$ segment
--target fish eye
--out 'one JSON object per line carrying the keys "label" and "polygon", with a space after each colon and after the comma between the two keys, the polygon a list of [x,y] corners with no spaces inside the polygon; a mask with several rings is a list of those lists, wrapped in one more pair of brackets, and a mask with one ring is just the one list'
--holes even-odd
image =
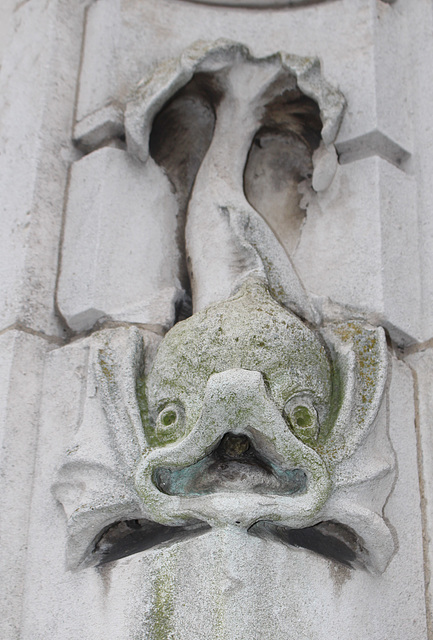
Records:
{"label": "fish eye", "polygon": [[303,405],[297,405],[292,413],[294,421],[297,427],[301,429],[310,428],[314,421],[314,416],[312,411],[307,407]]}
{"label": "fish eye", "polygon": [[311,398],[305,395],[291,397],[286,403],[284,409],[284,415],[293,433],[302,441],[306,444],[311,445],[316,443],[320,428],[317,412]]}
{"label": "fish eye", "polygon": [[168,427],[173,425],[178,419],[178,415],[176,409],[170,408],[165,408],[159,415],[159,420],[162,427]]}
{"label": "fish eye", "polygon": [[175,403],[170,403],[161,409],[157,417],[155,427],[155,435],[162,445],[163,444],[173,442],[183,436],[184,426],[184,412],[182,407]]}

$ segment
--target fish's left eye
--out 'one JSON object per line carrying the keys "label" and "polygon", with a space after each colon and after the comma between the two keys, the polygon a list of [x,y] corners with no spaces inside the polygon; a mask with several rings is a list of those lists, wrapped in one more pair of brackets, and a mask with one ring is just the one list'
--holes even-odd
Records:
{"label": "fish's left eye", "polygon": [[172,427],[178,420],[178,413],[176,408],[166,407],[159,415],[160,427],[164,428],[168,427]]}
{"label": "fish's left eye", "polygon": [[306,444],[311,445],[316,443],[319,432],[319,422],[317,412],[310,398],[305,396],[294,396],[285,405],[284,410],[284,414],[290,425],[292,431],[298,438]]}

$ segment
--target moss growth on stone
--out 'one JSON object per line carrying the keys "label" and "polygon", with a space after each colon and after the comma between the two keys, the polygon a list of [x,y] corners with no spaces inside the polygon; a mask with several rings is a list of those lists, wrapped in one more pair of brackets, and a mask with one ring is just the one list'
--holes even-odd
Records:
{"label": "moss growth on stone", "polygon": [[[177,402],[185,411],[186,421],[185,430],[179,437],[193,428],[200,414],[207,382],[212,374],[235,368],[259,371],[263,374],[275,403],[282,411],[286,401],[294,394],[307,391],[311,393],[321,419],[326,419],[332,393],[332,367],[325,349],[317,335],[293,314],[285,309],[273,299],[265,285],[255,280],[245,284],[235,296],[228,300],[213,305],[178,324],[168,333],[160,346],[151,372],[147,381],[147,401],[142,400],[141,406],[147,406],[151,425],[155,428],[159,411],[169,402]],[[157,446],[156,434],[148,432],[149,443]]]}
{"label": "moss growth on stone", "polygon": [[173,617],[174,611],[174,598],[173,594],[174,588],[174,575],[172,559],[175,551],[167,552],[167,557],[162,559],[164,563],[160,568],[154,586],[154,599],[150,618],[151,640],[167,640],[174,639]]}

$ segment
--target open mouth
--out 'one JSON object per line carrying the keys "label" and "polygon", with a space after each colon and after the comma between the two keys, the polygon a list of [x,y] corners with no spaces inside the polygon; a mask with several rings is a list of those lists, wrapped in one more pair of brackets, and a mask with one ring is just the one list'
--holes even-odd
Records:
{"label": "open mouth", "polygon": [[[181,496],[187,498],[210,495],[219,493],[268,495],[272,496],[302,495],[311,489],[306,471],[300,468],[282,469],[266,448],[266,455],[257,449],[256,443],[245,434],[227,432],[214,446],[212,451],[193,464],[177,469],[160,466],[153,471],[152,481],[160,492],[169,496]],[[302,548],[333,561],[351,568],[369,566],[369,557],[363,543],[353,530],[337,521],[325,521],[305,527],[291,527],[272,520],[268,517],[261,518],[246,528],[246,534],[263,539],[281,543],[285,546]],[[96,539],[87,565],[103,565],[127,556],[194,538],[210,532],[213,527],[207,522],[193,517],[180,525],[169,525],[146,519],[117,521],[108,526]]]}
{"label": "open mouth", "polygon": [[143,519],[134,519],[115,522],[103,530],[95,541],[91,555],[87,560],[87,565],[103,565],[125,557],[151,549],[169,545],[198,536],[211,530],[211,528],[207,523],[196,521],[184,526],[169,526]]}
{"label": "open mouth", "polygon": [[[258,450],[248,436],[229,432],[222,437],[210,453],[197,462],[181,469],[157,467],[153,475],[153,481],[160,491],[167,495],[191,497],[213,494],[220,492],[243,493],[248,492],[263,495],[292,495],[306,492],[308,479],[305,471],[298,468],[284,470]],[[349,567],[364,566],[368,560],[368,555],[354,531],[337,522],[320,522],[316,525],[297,529],[264,519],[256,522],[246,529],[247,534],[267,540],[276,541],[290,547],[300,547]],[[195,519],[178,526],[171,526],[143,519],[116,522],[105,529],[95,542],[90,563],[102,565],[136,553],[186,540],[209,532],[212,528],[208,523]]]}
{"label": "open mouth", "polygon": [[[103,531],[95,542],[93,550],[87,564],[101,566],[131,555],[163,546],[167,546],[211,532],[211,527],[204,522],[196,521],[184,526],[168,526],[146,520],[128,520],[113,523]],[[337,522],[328,521],[303,529],[293,529],[270,522],[256,522],[246,533],[267,540],[272,540],[289,547],[304,548],[316,554],[351,568],[362,567],[368,564],[368,554],[360,540],[351,529]]]}
{"label": "open mouth", "polygon": [[182,469],[172,469],[160,467],[155,470],[153,477],[153,481],[160,491],[168,495],[196,496],[222,492],[239,492],[256,493],[264,495],[290,495],[307,491],[307,474],[301,469],[284,470],[257,451],[248,437],[242,434],[226,433],[217,446],[212,452],[197,462]]}

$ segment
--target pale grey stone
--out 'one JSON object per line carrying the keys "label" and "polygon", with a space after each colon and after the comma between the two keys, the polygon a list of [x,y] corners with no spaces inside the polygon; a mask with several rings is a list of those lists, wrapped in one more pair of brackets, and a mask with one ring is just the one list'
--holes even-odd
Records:
{"label": "pale grey stone", "polygon": [[259,8],[274,8],[277,6],[298,6],[307,3],[315,2],[318,3],[323,2],[323,0],[189,0],[189,1],[206,4],[217,5],[221,4],[224,6],[232,6],[252,8],[258,7]]}
{"label": "pale grey stone", "polygon": [[0,564],[2,576],[0,591],[1,597],[0,636],[8,640],[20,639],[22,600],[27,567],[27,551],[29,518],[34,477],[35,451],[38,439],[38,411],[40,399],[45,354],[51,345],[41,338],[19,331],[10,330],[0,335],[0,464],[1,471],[0,512]]}
{"label": "pale grey stone", "polygon": [[[232,148],[243,168],[253,133],[259,129],[258,114],[272,97],[276,97],[281,90],[292,91],[297,87],[307,96],[313,99],[319,107],[322,126],[321,135],[326,145],[331,145],[336,137],[342,119],[345,102],[343,95],[323,78],[319,59],[298,56],[281,51],[274,53],[266,58],[254,60],[246,47],[239,43],[225,39],[197,42],[183,51],[181,56],[157,67],[149,77],[145,77],[138,85],[131,100],[126,105],[125,126],[128,151],[145,162],[149,154],[148,141],[153,119],[166,102],[197,73],[221,74],[228,105],[223,109],[226,133],[229,125],[228,114],[237,119],[241,114],[246,118],[241,128],[236,130],[235,121],[231,121]],[[278,85],[278,80],[286,86]]]}
{"label": "pale grey stone", "polygon": [[13,28],[13,13],[14,5],[16,4],[15,0],[5,0],[2,4],[0,8],[0,66],[3,57],[3,53],[9,43],[12,34]]}
{"label": "pale grey stone", "polygon": [[[146,519],[165,525],[177,527],[200,522],[213,526],[241,527],[245,532],[259,520],[297,529],[313,526],[323,521],[337,521],[355,531],[363,541],[362,563],[371,571],[384,571],[395,550],[392,534],[378,514],[393,485],[394,462],[383,417],[376,421],[386,380],[387,349],[382,332],[355,322],[329,325],[324,334],[339,376],[341,399],[332,396],[331,365],[315,333],[273,301],[262,284],[249,283],[234,298],[207,309],[176,326],[163,341],[154,360],[155,339],[134,329],[122,328],[100,332],[86,342],[91,346],[86,398],[83,405],[81,422],[62,464],[54,486],[54,495],[62,503],[68,518],[68,565],[72,568],[91,564],[98,559],[91,551],[99,532],[117,520]],[[235,483],[242,460],[229,472],[214,473],[221,446],[231,440],[243,440],[263,464],[246,466]],[[311,428],[297,430],[294,416],[288,429],[288,416],[299,406],[310,415]],[[333,415],[328,437],[319,439],[320,424],[326,425]],[[269,398],[260,370],[264,372],[273,396]],[[282,353],[289,364],[276,366]],[[167,424],[162,414],[173,417]],[[284,335],[277,329],[284,322]],[[272,332],[267,325],[272,317]]]}
{"label": "pale grey stone", "polygon": [[[87,568],[75,573],[66,570],[65,561],[66,532],[64,518],[50,493],[50,485],[56,478],[56,470],[65,450],[74,442],[81,446],[69,450],[68,457],[91,455],[96,463],[116,464],[118,446],[110,451],[112,439],[103,413],[99,408],[102,389],[88,369],[89,348],[100,348],[104,343],[121,355],[119,374],[112,370],[119,382],[129,384],[130,374],[124,376],[135,360],[123,341],[131,330],[121,328],[56,350],[49,355],[45,369],[40,441],[37,454],[22,638],[28,640],[87,637],[97,640],[113,640],[120,637],[153,637],[156,633],[182,640],[198,640],[211,634],[229,640],[248,637],[322,640],[324,632],[330,640],[347,638],[382,640],[385,627],[395,640],[418,640],[425,637],[420,513],[418,499],[415,431],[410,428],[414,419],[410,373],[402,363],[393,362],[389,397],[379,419],[390,424],[392,442],[397,455],[399,476],[386,507],[386,516],[395,528],[399,550],[381,577],[342,567],[309,551],[251,537],[234,528],[217,529],[196,539],[133,555],[101,568]],[[382,450],[387,436],[377,434],[357,464],[365,472],[372,452]],[[42,563],[39,554],[48,547]],[[107,497],[114,488],[106,484]],[[103,361],[111,368],[116,360]]]}
{"label": "pale grey stone", "polygon": [[314,169],[312,181],[312,187],[317,192],[326,190],[330,185],[336,173],[338,164],[338,159],[336,151],[333,145],[326,147],[322,143],[313,155],[313,161]]}
{"label": "pale grey stone", "polygon": [[337,142],[336,146],[338,153],[339,164],[345,164],[357,161],[366,158],[374,156],[378,156],[403,170],[407,170],[411,154],[377,129],[350,139]]}
{"label": "pale grey stone", "polygon": [[[21,637],[25,640],[90,637],[94,640],[160,636],[180,640],[197,640],[212,636],[230,640],[250,637],[268,640],[274,638],[314,640],[352,638],[356,640],[383,640],[383,628],[396,640],[419,640],[426,637],[423,595],[422,544],[418,494],[415,433],[412,427],[414,417],[410,374],[404,364],[393,361],[387,409],[380,419],[389,420],[392,442],[397,455],[399,474],[385,512],[398,537],[399,550],[381,577],[343,567],[304,549],[285,547],[273,541],[254,538],[232,528],[218,529],[192,540],[130,556],[100,568],[91,567],[74,573],[65,570],[65,521],[49,490],[64,450],[80,431],[86,396],[98,400],[87,380],[87,355],[91,342],[87,339],[53,352],[48,358],[44,383],[45,388],[35,481],[23,631]],[[93,413],[94,453],[107,442],[102,422],[98,427]],[[48,546],[49,550],[41,563],[40,552]],[[68,425],[59,431],[58,424]]]}
{"label": "pale grey stone", "polygon": [[424,507],[425,527],[424,536],[427,549],[426,569],[426,583],[430,612],[433,606],[433,585],[431,580],[433,564],[433,540],[432,536],[433,528],[433,434],[431,417],[433,413],[433,354],[431,348],[407,356],[407,362],[414,372],[415,384],[415,389],[417,397],[417,426],[419,437],[419,457],[418,462],[420,469],[420,475],[423,509]]}
{"label": "pale grey stone", "polygon": [[[349,141],[377,129],[407,152],[412,152],[411,123],[407,108],[410,86],[406,62],[410,47],[399,5],[390,6],[376,0],[366,0],[361,3],[333,2],[293,10],[266,12],[266,28],[269,38],[262,37],[264,12],[233,8],[215,8],[194,3],[176,2],[154,4],[153,0],[122,6],[118,0],[111,0],[105,3],[96,3],[89,12],[77,116],[79,120],[114,100],[124,104],[132,88],[164,60],[178,57],[184,49],[197,41],[225,38],[247,45],[255,57],[263,57],[282,49],[296,55],[320,57],[327,80],[339,87],[350,105],[337,141]],[[392,60],[393,77],[392,96],[387,80]],[[164,34],[163,52],[159,43],[160,33]],[[385,57],[391,46],[392,56]]]}
{"label": "pale grey stone", "polygon": [[[65,518],[50,489],[56,468],[80,426],[86,396],[88,345],[85,341],[78,341],[70,346],[54,350],[47,358],[43,383],[44,388],[40,417],[40,426],[36,457],[26,570],[26,586],[20,637],[33,640],[88,637],[101,639],[104,627],[101,616],[102,594],[94,585],[98,580],[97,576],[84,572],[75,574],[66,572]],[[98,425],[94,423],[96,435]]]}
{"label": "pale grey stone", "polygon": [[[364,45],[357,56],[356,69],[352,67],[352,81],[359,84],[355,95],[349,97],[345,88],[341,86],[351,106],[342,125],[338,139],[339,144],[373,132],[380,132],[375,141],[377,145],[374,155],[380,155],[384,147],[380,145],[382,136],[399,147],[406,156],[413,151],[412,119],[410,111],[412,98],[411,91],[411,69],[407,62],[412,46],[412,38],[408,32],[405,13],[412,10],[403,2],[391,6],[383,2],[364,2],[364,9],[370,11],[368,32],[365,36]],[[362,19],[358,8],[359,21]]]}
{"label": "pale grey stone", "polygon": [[[384,324],[398,343],[409,343],[423,338],[420,281],[420,258],[416,233],[417,219],[415,180],[382,159],[370,158],[339,167],[333,182],[327,190],[312,197],[307,194],[304,203],[308,210],[298,246],[292,257],[298,273],[307,290],[324,300],[323,314],[332,314],[332,302],[348,307],[345,318],[360,312],[373,322]],[[335,313],[342,314],[340,307]]]}
{"label": "pale grey stone", "polygon": [[119,137],[124,134],[124,121],[123,110],[120,105],[111,104],[95,111],[75,125],[74,132],[74,139],[78,146],[86,150],[92,150],[113,138]]}
{"label": "pale grey stone", "polygon": [[53,293],[57,274],[57,263],[64,197],[69,163],[74,154],[71,145],[71,132],[84,7],[82,3],[57,1],[47,4],[40,2],[17,4],[15,17],[17,25],[15,33],[4,55],[0,78],[1,112],[0,144],[2,151],[0,162],[0,181],[1,201],[0,232],[2,247],[0,254],[0,273],[2,292],[0,311],[0,329],[19,323],[49,334],[62,334],[62,329],[55,314]]}
{"label": "pale grey stone", "polygon": [[422,313],[424,329],[424,341],[433,337],[433,218],[431,214],[433,207],[433,182],[431,178],[433,170],[433,159],[430,150],[433,144],[433,114],[430,106],[433,100],[433,84],[425,81],[431,70],[428,62],[433,54],[433,42],[431,36],[433,29],[433,15],[427,2],[420,2],[402,3],[401,9],[405,9],[404,18],[406,22],[409,35],[414,34],[411,38],[410,56],[408,60],[411,75],[412,101],[411,117],[414,137],[414,152],[410,170],[416,176],[419,244],[419,252],[421,263],[422,303]]}
{"label": "pale grey stone", "polygon": [[[262,184],[240,193],[245,159],[216,156],[225,146],[218,140],[196,184],[188,245],[199,247],[212,216],[199,216],[210,206],[239,204],[228,187],[235,173],[224,175],[228,158],[235,168],[241,203],[215,224],[237,248],[235,252],[214,251],[215,262],[194,259],[198,272],[208,272],[199,309],[232,293],[233,273],[226,267],[230,257],[247,255],[240,280],[247,274],[274,285],[274,296],[318,327],[329,351],[339,356],[345,389],[358,390],[362,358],[354,366],[352,341],[340,327],[380,334],[379,323],[387,329],[394,346],[431,340],[433,323],[432,211],[432,16],[430,0],[340,0],[269,11],[171,0],[98,0],[88,5],[85,42],[81,41],[86,1],[15,2],[15,39],[5,49],[1,76],[3,145],[7,154],[1,169],[2,217],[0,270],[4,308],[0,313],[0,328],[19,323],[39,332],[60,332],[53,305],[63,200],[69,164],[81,155],[71,147],[72,132],[85,153],[103,144],[123,147],[123,107],[136,97],[136,84],[199,40],[214,41],[222,37],[247,45],[256,59],[284,49],[299,57],[320,58],[323,75],[346,96],[348,107],[336,144],[342,166],[326,153],[316,155],[314,180],[301,183],[302,207],[294,183],[286,196],[296,214],[286,227],[268,214],[280,204],[276,195],[269,200]],[[364,416],[365,430],[349,430],[362,403],[355,390],[341,406],[335,450],[325,452],[334,488],[320,516],[348,522],[372,550],[374,570],[351,569],[308,550],[251,535],[227,524],[227,504],[214,498],[213,529],[197,531],[194,538],[162,544],[98,567],[93,566],[110,547],[110,529],[120,519],[143,520],[159,509],[138,496],[148,443],[136,402],[136,378],[148,380],[160,337],[139,327],[108,329],[60,348],[32,334],[9,330],[0,334],[0,436],[3,485],[0,500],[2,594],[1,637],[10,640],[222,639],[227,640],[426,640],[426,609],[433,610],[430,581],[433,473],[431,431],[433,359],[429,349],[409,356],[409,366],[388,354],[382,337],[372,412]],[[176,217],[182,215],[185,196],[151,159],[139,165],[123,151],[106,147],[77,162],[73,169],[65,227],[64,260],[59,289],[59,304],[74,331],[88,331],[104,319],[150,326],[162,333],[171,326],[186,281]],[[219,438],[241,403],[265,407],[271,419],[263,425],[253,411],[254,426],[284,441],[282,419],[269,409],[269,390],[255,367],[210,374],[202,421],[212,413],[218,417],[208,435]],[[176,432],[162,422],[173,409],[171,403],[155,413],[157,429],[169,438]],[[161,459],[180,459],[181,442],[169,442],[157,452]],[[191,457],[210,442],[197,431],[197,438],[181,441]],[[135,211],[135,227],[118,227],[119,214]],[[77,123],[73,123],[74,95],[79,77]],[[244,68],[239,76],[239,90],[248,91]],[[302,395],[303,405],[314,416],[315,407]],[[298,406],[289,402],[285,408],[289,419]],[[141,120],[142,152],[148,143]],[[232,144],[243,136],[233,125]],[[253,160],[251,173],[266,166]],[[107,253],[94,251],[99,240]],[[194,364],[194,349],[185,352]],[[325,135],[327,145],[337,129]]]}
{"label": "pale grey stone", "polygon": [[144,165],[133,160],[123,150],[104,148],[85,157],[73,166],[67,207],[61,267],[57,298],[59,308],[69,326],[75,331],[90,329],[98,320],[106,319],[170,327],[175,317],[175,305],[182,299],[183,293],[180,283],[180,253],[177,247],[177,202],[168,179],[151,159]]}

